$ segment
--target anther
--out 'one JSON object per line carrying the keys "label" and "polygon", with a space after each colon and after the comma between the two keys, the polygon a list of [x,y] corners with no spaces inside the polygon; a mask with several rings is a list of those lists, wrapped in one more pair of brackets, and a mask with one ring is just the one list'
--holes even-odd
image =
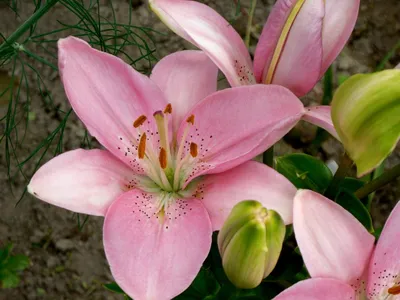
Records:
{"label": "anther", "polygon": [[167,154],[165,149],[163,148],[161,148],[159,155],[159,160],[161,168],[164,169],[167,167]]}
{"label": "anther", "polygon": [[168,103],[164,110],[164,114],[171,114],[172,112],[172,105],[169,103]]}
{"label": "anther", "polygon": [[143,159],[145,155],[146,147],[146,135],[144,132],[140,139],[138,150],[138,155],[139,159]]}
{"label": "anther", "polygon": [[194,125],[194,122],[195,118],[193,114],[189,116],[186,120],[187,123],[192,123],[190,124]]}
{"label": "anther", "polygon": [[198,153],[198,148],[197,144],[192,142],[190,145],[190,153],[193,158],[197,157]]}
{"label": "anther", "polygon": [[148,118],[144,115],[139,116],[136,120],[135,120],[133,124],[134,128],[137,128],[143,124],[147,119]]}
{"label": "anther", "polygon": [[400,295],[400,285],[394,285],[394,286],[388,289],[388,293],[392,295]]}

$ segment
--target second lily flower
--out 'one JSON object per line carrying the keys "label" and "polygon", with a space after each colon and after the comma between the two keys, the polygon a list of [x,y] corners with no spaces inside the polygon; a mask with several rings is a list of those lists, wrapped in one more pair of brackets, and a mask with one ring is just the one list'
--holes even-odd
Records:
{"label": "second lily flower", "polygon": [[241,37],[225,19],[208,6],[194,1],[180,0],[150,0],[151,8],[174,32],[195,45],[207,54],[225,75],[231,85],[236,86],[259,83],[281,85],[288,88],[299,97],[303,96],[311,90],[343,48],[353,29],[357,18],[360,0],[278,0],[273,8],[265,25],[256,49],[253,66],[247,49]]}

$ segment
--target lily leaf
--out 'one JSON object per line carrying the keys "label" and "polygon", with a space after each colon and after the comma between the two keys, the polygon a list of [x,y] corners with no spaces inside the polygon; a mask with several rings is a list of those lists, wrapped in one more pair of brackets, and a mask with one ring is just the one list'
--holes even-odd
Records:
{"label": "lily leaf", "polygon": [[289,154],[275,159],[277,171],[283,175],[293,183],[298,189],[310,189],[319,193],[323,193],[330,183],[333,177],[331,172],[327,166],[323,162],[316,158],[305,154]]}
{"label": "lily leaf", "polygon": [[355,195],[344,188],[336,197],[335,201],[344,208],[352,214],[370,233],[374,232],[371,216],[367,209],[364,205],[358,198],[354,196]]}

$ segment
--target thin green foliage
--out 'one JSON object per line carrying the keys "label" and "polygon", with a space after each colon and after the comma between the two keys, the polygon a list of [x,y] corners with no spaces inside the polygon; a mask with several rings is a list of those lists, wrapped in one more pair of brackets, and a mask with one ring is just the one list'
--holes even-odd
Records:
{"label": "thin green foliage", "polygon": [[[132,11],[129,10],[127,23],[121,23],[117,19],[111,0],[109,4],[113,15],[108,19],[101,15],[99,0],[92,0],[88,3],[74,0],[51,0],[47,1],[33,0],[35,7],[31,17],[26,20],[14,33],[7,37],[0,33],[0,60],[0,68],[9,69],[9,82],[4,89],[0,89],[0,100],[7,96],[6,111],[4,115],[0,117],[0,125],[4,130],[0,137],[0,144],[4,149],[5,159],[8,177],[11,183],[19,173],[28,181],[32,172],[38,169],[49,151],[54,155],[62,153],[64,148],[64,133],[71,111],[62,111],[54,102],[43,74],[43,68],[36,68],[39,64],[56,71],[57,49],[56,44],[59,38],[71,34],[86,40],[93,46],[101,50],[121,57],[138,70],[140,60],[142,68],[141,72],[148,73],[156,60],[155,54],[156,48],[153,38],[153,34],[162,34],[150,28],[132,25]],[[38,91],[41,99],[43,111],[59,116],[60,121],[57,127],[27,155],[22,158],[21,149],[30,121],[34,116],[31,109],[33,100],[32,95]],[[67,24],[58,19],[59,28],[43,33],[37,32],[41,17],[53,8],[56,3],[60,4],[76,17],[74,22]],[[86,132],[81,145],[86,148],[91,148],[91,139]],[[125,49],[135,47],[141,55],[133,58]],[[17,1],[10,1],[10,9],[18,13]],[[30,168],[27,175],[25,170],[28,162],[34,169]],[[40,55],[34,52],[34,48],[43,50]],[[17,203],[19,203],[26,191],[25,191]]]}

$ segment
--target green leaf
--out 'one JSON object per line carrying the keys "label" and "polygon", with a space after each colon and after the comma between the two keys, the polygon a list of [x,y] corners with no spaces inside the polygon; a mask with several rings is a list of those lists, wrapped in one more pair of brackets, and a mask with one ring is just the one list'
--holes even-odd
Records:
{"label": "green leaf", "polygon": [[10,242],[9,244],[2,248],[0,248],[0,265],[5,263],[6,261],[9,257],[11,251],[13,247],[13,246]]}
{"label": "green leaf", "polygon": [[19,271],[23,271],[25,269],[29,266],[30,262],[29,258],[23,255],[14,255],[16,256],[11,256],[8,260],[4,265],[4,269],[5,268],[13,272]]}
{"label": "green leaf", "polygon": [[213,274],[209,269],[202,268],[198,274],[195,279],[189,287],[188,289],[178,296],[174,298],[178,300],[201,299],[211,299],[220,291],[220,286]]}
{"label": "green leaf", "polygon": [[277,171],[279,172],[291,181],[297,188],[314,190],[319,193],[323,193],[329,185],[333,177],[331,172],[327,166],[323,162],[316,158],[305,154],[289,154],[289,155],[275,158]]}
{"label": "green leaf", "polygon": [[[335,196],[336,197],[343,191],[345,190],[350,193],[354,193],[365,185],[364,181],[359,179],[348,177],[346,177],[340,181],[338,189]],[[366,198],[360,199],[363,205],[368,209],[370,202],[368,197],[364,197]]]}
{"label": "green leaf", "polygon": [[112,283],[103,284],[104,287],[110,291],[111,291],[115,293],[121,294],[125,294],[125,293],[119,286],[116,282],[112,282]]}
{"label": "green leaf", "polygon": [[336,197],[335,201],[344,208],[352,214],[370,233],[374,232],[371,216],[367,209],[361,201],[352,193],[347,190],[343,189]]}
{"label": "green leaf", "polygon": [[18,275],[6,269],[2,269],[1,271],[0,269],[0,277],[1,287],[4,288],[13,288],[17,287],[20,281]]}
{"label": "green leaf", "polygon": [[370,172],[382,163],[382,162],[393,150],[400,138],[400,70],[395,69],[369,74],[359,74],[351,77],[338,88],[334,96],[332,103],[332,119],[336,130],[347,152],[351,158],[357,165],[357,175],[360,177]]}

